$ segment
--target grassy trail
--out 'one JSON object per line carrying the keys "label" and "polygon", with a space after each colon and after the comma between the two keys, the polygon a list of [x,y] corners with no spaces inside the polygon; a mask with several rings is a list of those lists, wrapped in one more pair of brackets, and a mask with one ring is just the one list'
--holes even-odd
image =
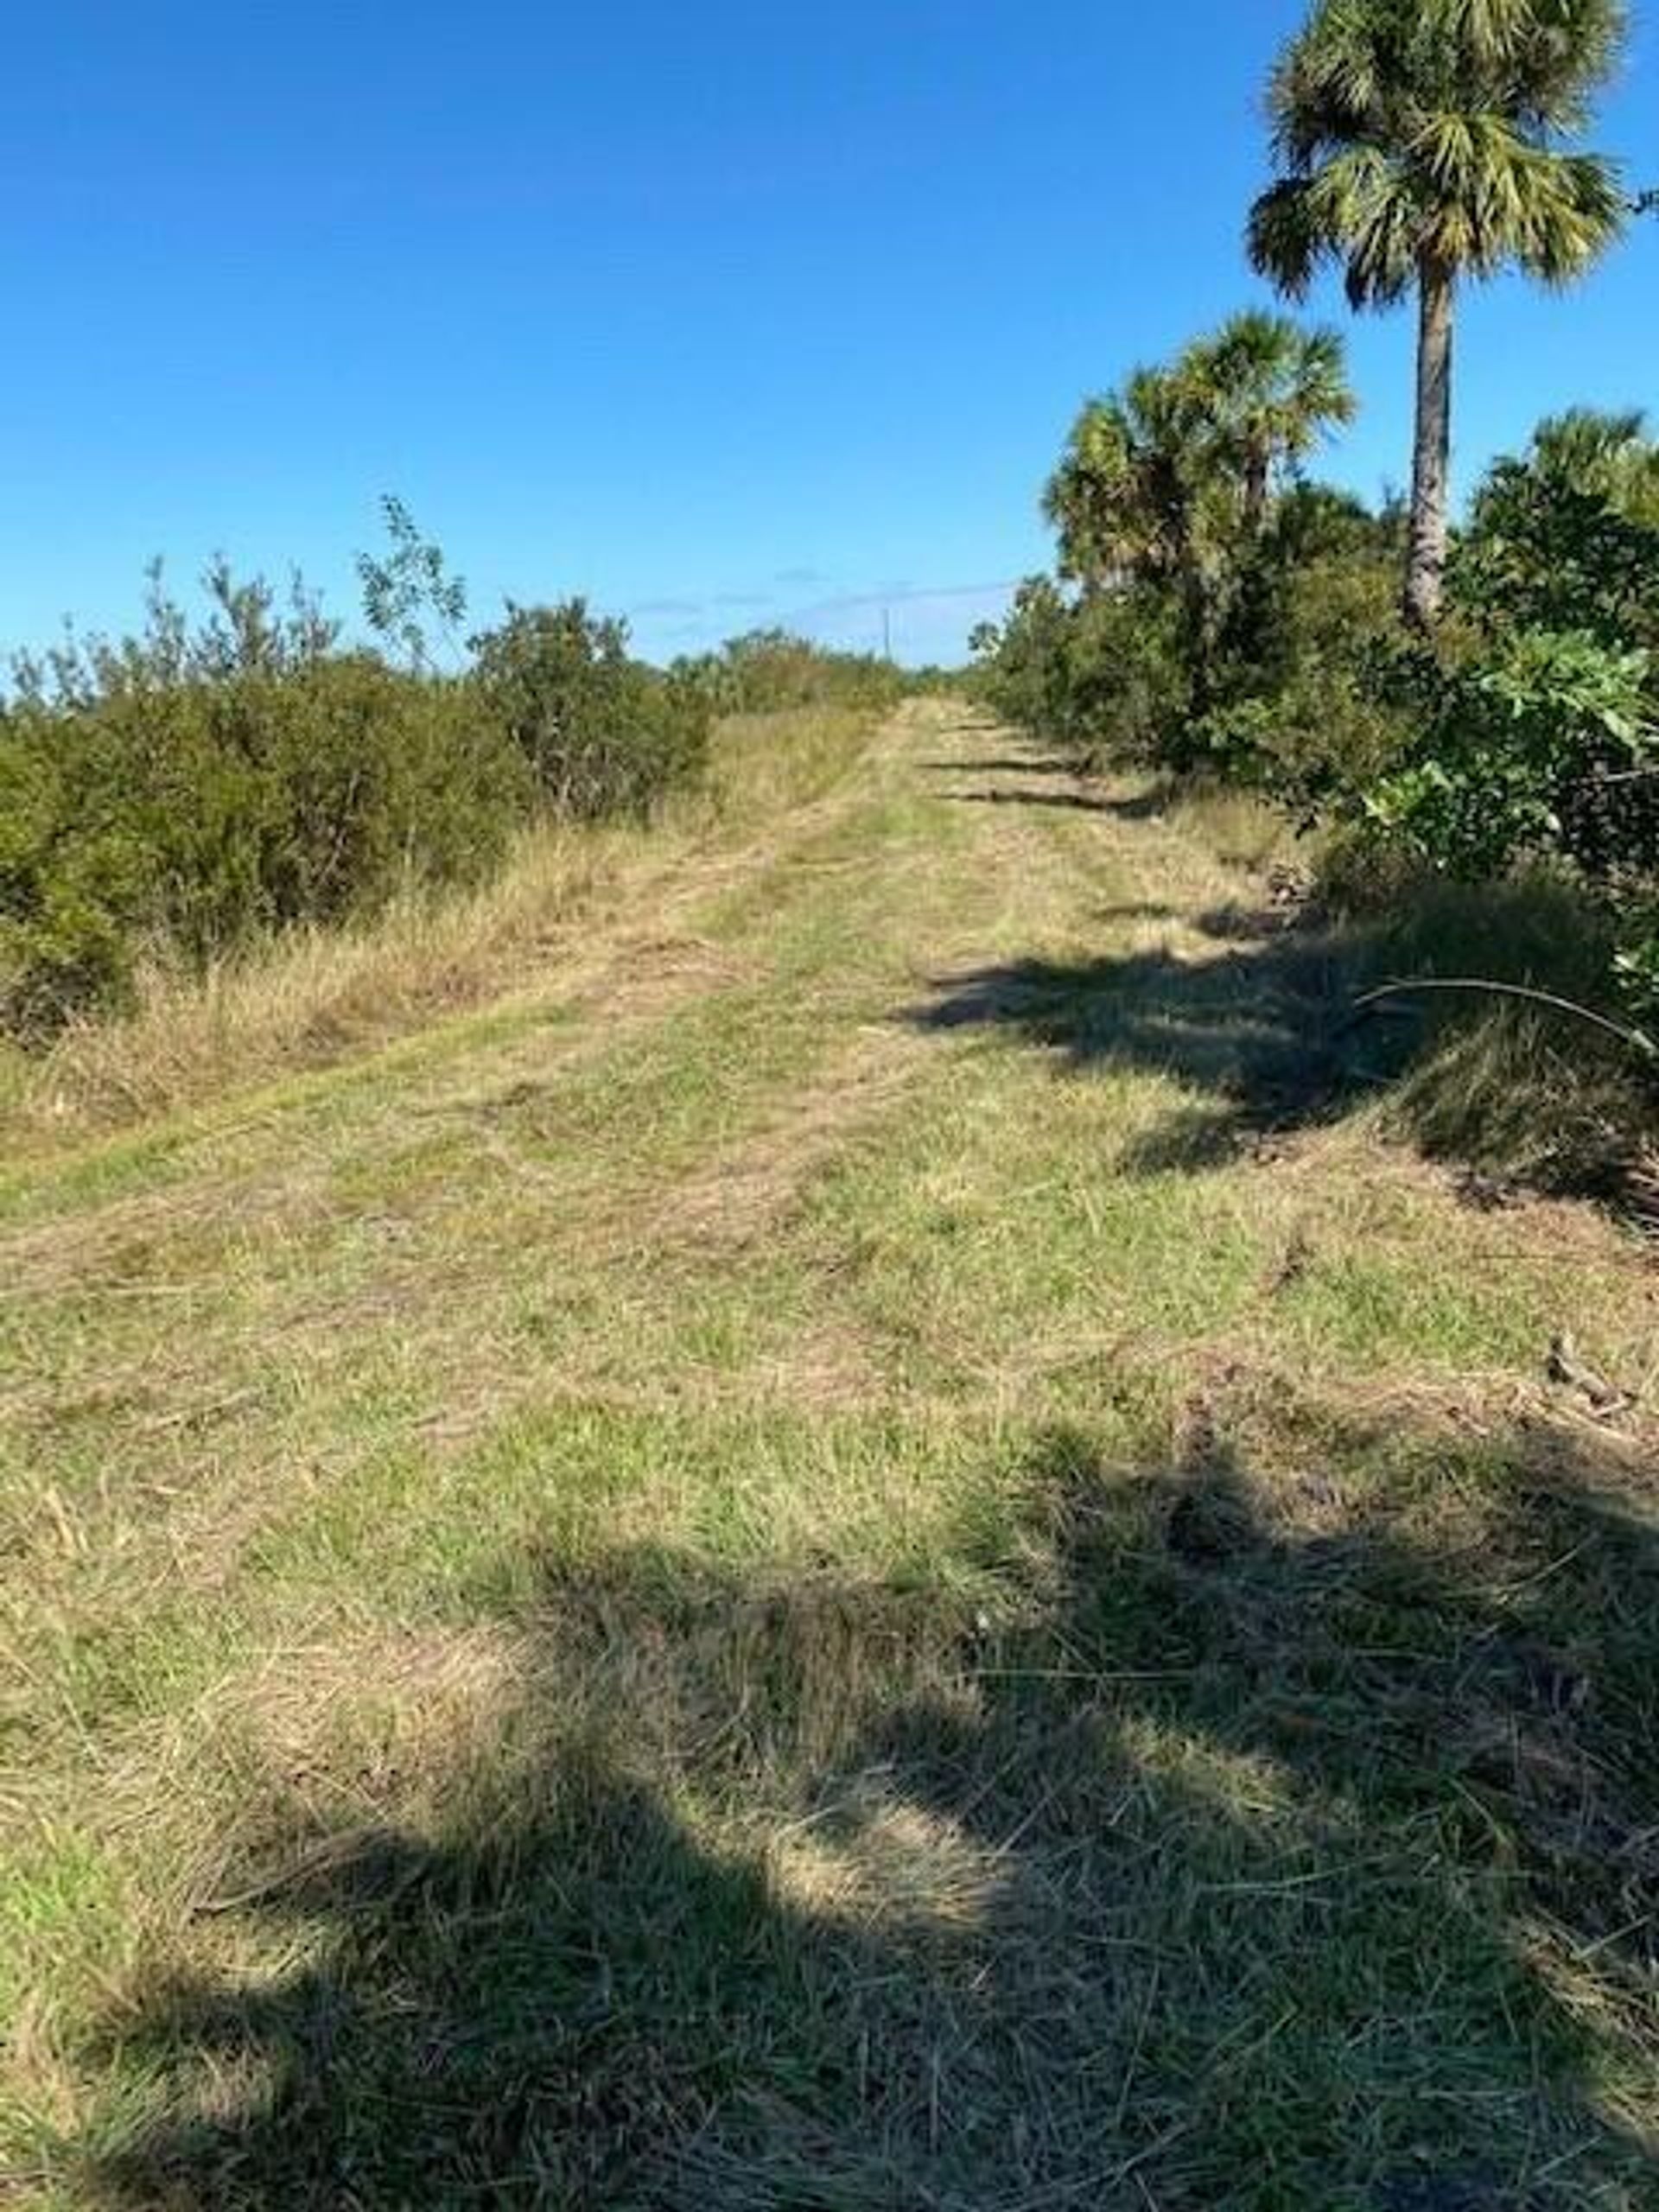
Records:
{"label": "grassy trail", "polygon": [[1659,1285],[1612,1225],[1563,1205],[1478,1209],[1328,1082],[1341,948],[1263,914],[1260,880],[1130,793],[1087,789],[953,705],[906,707],[798,810],[688,849],[587,929],[580,960],[377,1053],[27,1165],[0,1184],[1,2018],[8,2018],[0,2186],[42,2208],[497,2205],[1411,2212],[1659,2206],[1659,1540],[1644,1416],[1605,1424],[1545,1375],[1552,1337],[1633,1387],[1659,1367]]}

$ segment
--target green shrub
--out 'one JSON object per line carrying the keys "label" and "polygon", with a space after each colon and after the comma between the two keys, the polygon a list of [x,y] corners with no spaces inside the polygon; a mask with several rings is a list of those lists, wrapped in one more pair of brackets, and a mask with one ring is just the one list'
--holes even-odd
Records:
{"label": "green shrub", "polygon": [[1438,865],[1463,874],[1501,874],[1518,859],[1540,852],[1564,855],[1592,881],[1611,883],[1659,868],[1659,448],[1646,436],[1642,419],[1579,410],[1541,423],[1525,456],[1496,461],[1477,493],[1450,575],[1455,618],[1433,647],[1399,657],[1386,676],[1414,721],[1412,740],[1370,797],[1372,810]]}
{"label": "green shrub", "polygon": [[994,711],[1065,750],[1087,768],[1114,760],[1167,766],[1190,724],[1182,709],[1187,695],[1175,613],[1160,594],[1147,587],[1073,594],[1040,575],[1022,582],[1004,622],[982,625],[974,633],[977,691]]}
{"label": "green shrub", "polygon": [[1398,711],[1379,696],[1369,676],[1378,655],[1401,639],[1395,584],[1401,523],[1391,508],[1374,516],[1356,499],[1316,484],[1296,484],[1276,502],[1236,591],[1223,639],[1218,703],[1205,717],[1203,755],[1215,772],[1254,784],[1304,818],[1319,815],[1330,792],[1376,773],[1394,758],[1402,736]]}
{"label": "green shrub", "polygon": [[1659,450],[1639,414],[1609,416],[1581,409],[1541,422],[1524,457],[1503,456],[1493,464],[1472,502],[1469,525],[1456,546],[1448,580],[1454,604],[1488,632],[1506,627],[1582,632],[1615,647],[1631,645],[1659,653]]}
{"label": "green shrub", "polygon": [[1333,806],[1368,827],[1372,839],[1464,881],[1497,883],[1540,864],[1567,870],[1616,951],[1601,953],[1599,998],[1616,988],[1645,1023],[1659,1016],[1659,454],[1637,417],[1579,411],[1541,423],[1526,455],[1497,461],[1478,492],[1451,568],[1451,612],[1435,638],[1373,656],[1370,696],[1386,702],[1401,733],[1389,759],[1334,790]]}
{"label": "green shrub", "polygon": [[713,709],[704,690],[684,671],[663,673],[630,658],[625,623],[590,614],[582,599],[574,599],[550,608],[510,607],[501,626],[473,639],[478,697],[531,768],[545,798],[559,813],[584,819],[617,812],[645,814],[669,791],[699,779],[707,765]]}
{"label": "green shrub", "polygon": [[1428,646],[1401,651],[1385,673],[1389,694],[1408,723],[1410,736],[1385,770],[1351,795],[1366,818],[1434,866],[1466,879],[1498,878],[1524,858],[1559,853],[1595,876],[1611,874],[1621,861],[1648,866],[1655,857],[1645,828],[1646,810],[1616,796],[1641,775],[1659,742],[1647,696],[1649,658],[1641,650],[1616,650],[1584,633],[1525,630],[1496,635],[1459,658]]}
{"label": "green shrub", "polygon": [[69,639],[48,655],[14,661],[10,696],[0,702],[0,1027],[23,1039],[44,1038],[72,1015],[129,1000],[147,959],[198,967],[257,938],[303,924],[334,924],[374,909],[405,888],[478,880],[495,868],[516,825],[543,810],[572,818],[649,814],[664,796],[704,775],[716,710],[887,703],[904,688],[892,665],[765,632],[664,673],[631,657],[626,624],[594,615],[579,598],[549,608],[509,606],[502,623],[472,639],[472,666],[440,675],[429,630],[457,660],[465,589],[397,501],[385,502],[391,550],[360,561],[367,625],[404,663],[350,649],[297,582],[285,602],[262,581],[238,582],[221,561],[205,576],[206,612],[193,620],[151,575],[145,621],[135,637]]}
{"label": "green shrub", "polygon": [[893,663],[879,657],[831,649],[777,628],[767,627],[730,639],[716,652],[677,661],[672,672],[695,686],[718,714],[767,714],[813,706],[880,709],[895,703],[907,688],[906,678]]}
{"label": "green shrub", "polygon": [[24,1034],[48,1031],[73,1012],[121,1000],[146,951],[200,963],[260,935],[304,921],[332,922],[374,908],[405,886],[477,879],[497,863],[513,825],[534,802],[531,777],[466,683],[397,672],[372,655],[338,652],[330,628],[306,607],[280,616],[264,585],[238,586],[222,569],[209,575],[213,614],[194,630],[157,591],[139,638],[68,645],[47,663],[20,667],[16,695],[0,714],[0,1020]]}
{"label": "green shrub", "polygon": [[1352,496],[1299,480],[1268,499],[1255,524],[1218,534],[1196,592],[1179,578],[1124,572],[1069,591],[1046,576],[1027,580],[1003,625],[983,625],[975,636],[980,691],[996,709],[1090,762],[1119,760],[1180,776],[1196,773],[1256,785],[1306,811],[1316,806],[1338,773],[1350,780],[1388,760],[1399,735],[1391,713],[1367,693],[1362,677],[1370,640],[1394,635],[1400,520],[1392,509],[1374,516]]}
{"label": "green shrub", "polygon": [[155,884],[156,864],[135,821],[122,824],[111,806],[104,820],[95,811],[105,779],[88,773],[91,747],[41,741],[45,732],[25,731],[10,716],[0,721],[0,1020],[25,1038],[49,1031],[73,1012],[121,997],[130,980],[136,926],[144,913],[146,887]]}

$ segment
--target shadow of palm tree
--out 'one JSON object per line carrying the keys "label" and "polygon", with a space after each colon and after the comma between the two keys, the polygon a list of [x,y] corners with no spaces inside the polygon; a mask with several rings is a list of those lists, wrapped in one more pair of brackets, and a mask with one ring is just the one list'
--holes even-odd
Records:
{"label": "shadow of palm tree", "polygon": [[524,1677],[455,1758],[446,1815],[416,1831],[321,1823],[301,1794],[243,1850],[227,1905],[271,1963],[264,1979],[183,1971],[132,1987],[108,2030],[124,2117],[77,2156],[86,2200],[110,2208],[492,2205],[781,2208],[1239,2207],[1242,2212],[1510,2212],[1651,2204],[1656,2168],[1615,2110],[1619,2056],[1656,2043],[1659,1543],[1606,1468],[1561,1438],[1510,1437],[1446,1475],[1484,1501],[1465,1545],[1429,1544],[1406,1505],[1446,1458],[1430,1438],[1408,1468],[1396,1436],[1349,1440],[1396,1471],[1351,1506],[1334,1483],[1254,1481],[1204,1422],[1174,1468],[1135,1475],[1102,1465],[1084,1434],[1057,1432],[1033,1449],[1014,1522],[963,1548],[975,1590],[742,1572],[646,1548],[580,1573],[548,1567],[523,1613]]}
{"label": "shadow of palm tree", "polygon": [[1094,813],[1123,815],[1133,803],[1088,790],[995,786],[970,791],[955,791],[949,795],[954,802],[964,804],[1024,806]]}
{"label": "shadow of palm tree", "polygon": [[1169,1076],[1198,1096],[1170,1115],[1133,1148],[1125,1166],[1146,1172],[1223,1162],[1255,1137],[1332,1118],[1354,1102],[1364,1084],[1395,1067],[1378,1065],[1400,1040],[1353,1032],[1351,1005],[1365,955],[1363,939],[1330,927],[1279,928],[1269,938],[1246,936],[1241,917],[1229,912],[1209,918],[1206,933],[1231,945],[1217,956],[1186,959],[1166,947],[1070,962],[1032,957],[938,978],[929,1000],[909,1009],[905,1018],[924,1030],[1000,1027],[1057,1055],[1070,1071],[1135,1070]]}
{"label": "shadow of palm tree", "polygon": [[1077,776],[1080,764],[1074,759],[1060,756],[1048,757],[1033,752],[1031,755],[999,757],[994,753],[932,758],[918,763],[925,770],[955,774],[1067,776]]}

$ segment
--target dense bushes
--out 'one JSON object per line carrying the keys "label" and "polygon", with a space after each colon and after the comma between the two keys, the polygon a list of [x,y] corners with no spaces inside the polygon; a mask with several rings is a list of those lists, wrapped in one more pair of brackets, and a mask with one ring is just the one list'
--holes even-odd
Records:
{"label": "dense bushes", "polygon": [[372,652],[348,650],[302,593],[283,607],[264,584],[239,584],[220,566],[207,575],[208,615],[196,625],[154,588],[143,633],[118,642],[69,643],[41,661],[20,661],[0,718],[0,1023],[22,1036],[47,1034],[73,1012],[121,1001],[146,957],[200,964],[258,936],[302,922],[331,923],[377,908],[400,889],[479,879],[497,864],[515,827],[543,809],[576,817],[647,810],[663,793],[698,776],[706,760],[710,706],[693,685],[632,660],[623,626],[594,618],[578,601],[549,611],[511,608],[502,626],[474,639],[474,667],[441,676],[423,652],[399,669]]}
{"label": "dense bushes", "polygon": [[547,802],[560,813],[582,819],[622,812],[645,813],[664,791],[697,779],[705,768],[712,713],[707,693],[683,672],[662,673],[629,658],[624,623],[591,614],[583,601],[575,599],[552,608],[510,607],[503,625],[474,639],[476,695],[489,720],[504,731],[532,772]]}
{"label": "dense bushes", "polygon": [[818,704],[878,709],[894,703],[906,687],[906,679],[893,662],[874,656],[835,650],[776,628],[757,630],[731,639],[716,652],[679,660],[671,672],[707,701],[716,713],[772,713]]}
{"label": "dense bushes", "polygon": [[1191,717],[1171,709],[1188,693],[1174,615],[1157,591],[1128,583],[1118,591],[1072,597],[1051,578],[1037,575],[1020,583],[1005,623],[981,625],[971,640],[980,659],[977,690],[995,711],[1063,748],[1085,767],[1131,759],[1166,764],[1175,747],[1175,733],[1191,729]]}
{"label": "dense bushes", "polygon": [[509,605],[500,623],[463,641],[467,589],[400,503],[385,501],[386,550],[359,559],[365,616],[377,650],[350,650],[297,582],[288,601],[215,563],[205,578],[206,613],[193,621],[152,576],[144,626],[134,638],[68,641],[41,658],[19,658],[0,711],[0,1027],[20,1037],[46,1036],[73,1013],[122,1002],[146,960],[199,966],[257,938],[301,923],[332,923],[380,907],[397,891],[479,879],[496,866],[515,828],[543,811],[571,820],[649,814],[665,796],[702,778],[716,714],[773,712],[808,704],[882,707],[904,689],[892,664],[765,630],[663,671],[632,657],[626,623],[594,613],[581,598],[539,608]]}
{"label": "dense bushes", "polygon": [[[1246,785],[1285,806],[1300,823],[1340,831],[1342,895],[1374,882],[1397,904],[1411,871],[1491,887],[1546,872],[1578,903],[1580,939],[1601,949],[1599,999],[1659,1023],[1659,453],[1639,417],[1578,411],[1541,424],[1527,454],[1495,462],[1453,541],[1443,618],[1426,634],[1397,613],[1403,518],[1282,474],[1253,512],[1249,481],[1200,400],[1168,401],[1186,372],[1179,363],[1161,378],[1161,414],[1150,406],[1144,372],[1135,408],[1104,432],[1100,403],[1084,413],[1047,498],[1060,533],[1061,582],[1034,578],[1020,591],[1007,620],[976,637],[981,686],[995,707],[1091,765],[1103,757]],[[1578,947],[1561,947],[1550,967],[1519,963],[1535,980],[1584,988]]]}
{"label": "dense bushes", "polygon": [[[1350,496],[1293,480],[1268,501],[1253,532],[1217,538],[1191,575],[1149,574],[1133,563],[1068,587],[1041,576],[1022,585],[1007,620],[976,632],[981,690],[995,707],[1086,760],[1109,757],[1176,773],[1198,769],[1256,786],[1310,819],[1340,819],[1464,878],[1497,875],[1541,855],[1565,861],[1590,882],[1611,886],[1659,868],[1659,462],[1638,419],[1579,413],[1542,424],[1528,454],[1495,463],[1452,549],[1447,615],[1430,638],[1406,630],[1393,603],[1404,531],[1397,511],[1372,515]],[[1098,507],[1140,493],[1093,487]],[[1181,467],[1189,482],[1204,463],[1189,454]]]}
{"label": "dense bushes", "polygon": [[1627,867],[1646,869],[1659,859],[1656,823],[1643,780],[1655,736],[1647,657],[1641,650],[1612,648],[1580,632],[1516,630],[1478,640],[1459,653],[1406,652],[1379,666],[1374,683],[1399,709],[1402,730],[1390,758],[1373,780],[1344,789],[1343,798],[1377,833],[1404,842],[1430,865],[1465,880],[1503,877],[1525,860],[1554,855],[1571,862],[1588,881],[1609,881]]}

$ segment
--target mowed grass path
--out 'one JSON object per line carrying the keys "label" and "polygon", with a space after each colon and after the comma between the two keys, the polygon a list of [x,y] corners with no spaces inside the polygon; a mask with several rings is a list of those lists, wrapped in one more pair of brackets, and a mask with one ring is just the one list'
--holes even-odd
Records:
{"label": "mowed grass path", "polygon": [[1606,1424],[1545,1376],[1552,1336],[1633,1387],[1659,1364],[1656,1278],[1635,1242],[1586,1211],[1531,1203],[1482,1211],[1330,1077],[1343,948],[1262,915],[1260,883],[1133,793],[1084,788],[953,703],[924,702],[857,742],[798,808],[685,845],[510,998],[357,1061],[22,1167],[0,1186],[0,1510],[4,1547],[0,2013],[8,2024],[0,2188],[47,2207],[1163,2208],[1390,2212],[1659,2204],[1659,1529],[1644,1414]]}

